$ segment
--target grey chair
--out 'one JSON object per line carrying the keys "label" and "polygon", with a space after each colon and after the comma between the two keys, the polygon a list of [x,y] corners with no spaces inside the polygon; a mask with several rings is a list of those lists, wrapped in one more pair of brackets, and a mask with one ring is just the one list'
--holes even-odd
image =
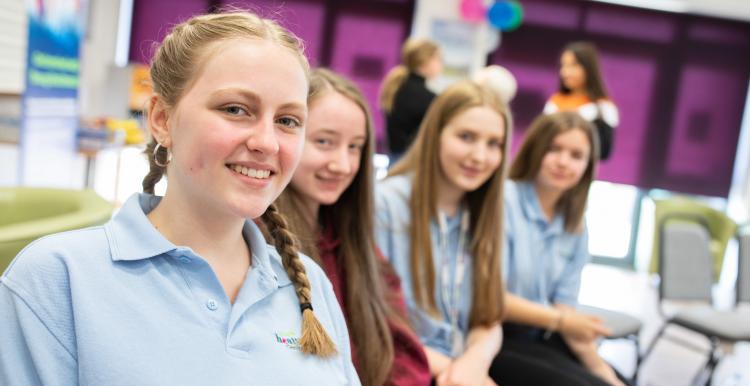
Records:
{"label": "grey chair", "polygon": [[594,315],[602,319],[604,325],[612,330],[612,334],[605,339],[625,339],[631,341],[634,345],[634,350],[636,358],[635,369],[632,379],[634,385],[635,383],[641,361],[639,337],[641,329],[643,324],[641,320],[635,317],[625,313],[592,306],[584,305],[579,304],[575,309],[582,314]]}
{"label": "grey chair", "polygon": [[[713,266],[713,257],[709,249],[710,237],[707,222],[702,217],[694,215],[671,215],[664,218],[659,225],[660,248],[659,259],[659,311],[666,321],[643,355],[642,361],[646,360],[653,350],[656,344],[670,325],[677,325],[703,335],[709,342],[710,348],[706,362],[693,379],[693,385],[710,385],[715,368],[721,359],[720,342],[732,343],[750,340],[750,313],[737,309],[726,311],[717,310],[712,306]],[[663,304],[668,300],[691,301],[691,306],[682,308],[667,316]],[[748,251],[750,240],[746,237],[740,237],[741,250],[740,257],[743,273],[747,274]],[[739,275],[736,285],[742,296],[738,296],[737,300],[747,299],[748,276]],[[696,347],[687,344],[691,349]]]}

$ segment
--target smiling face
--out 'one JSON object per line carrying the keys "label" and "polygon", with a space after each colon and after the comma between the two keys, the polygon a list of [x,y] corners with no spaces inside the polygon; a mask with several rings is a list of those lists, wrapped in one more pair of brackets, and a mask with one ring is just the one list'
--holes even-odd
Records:
{"label": "smiling face", "polygon": [[291,185],[302,197],[306,205],[316,214],[320,205],[333,205],[350,185],[359,170],[363,151],[367,138],[365,113],[356,103],[336,91],[328,91],[313,101],[310,107],[305,146],[301,162],[292,179]]}
{"label": "smiling face", "polygon": [[574,128],[556,135],[542,161],[536,180],[536,185],[544,190],[553,191],[561,194],[572,188],[578,184],[587,168],[589,163],[591,148],[588,138],[582,129]]}
{"label": "smiling face", "polygon": [[258,218],[276,198],[288,183],[300,159],[304,138],[304,128],[307,116],[306,100],[308,88],[306,73],[296,56],[285,48],[266,40],[236,39],[208,46],[205,62],[198,68],[192,83],[172,109],[155,109],[150,116],[155,138],[163,145],[169,147],[173,157],[168,167],[169,181],[167,195],[179,196],[188,204],[221,213],[247,218]]}
{"label": "smiling face", "polygon": [[485,106],[471,107],[451,119],[440,134],[440,150],[439,157],[441,169],[441,189],[451,189],[462,194],[476,190],[489,179],[501,164],[503,153],[506,129],[503,118],[494,110]]}

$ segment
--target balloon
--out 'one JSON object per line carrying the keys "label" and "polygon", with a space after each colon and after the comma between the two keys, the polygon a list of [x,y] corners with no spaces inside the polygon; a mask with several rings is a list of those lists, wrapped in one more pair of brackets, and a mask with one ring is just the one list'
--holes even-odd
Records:
{"label": "balloon", "polygon": [[462,0],[459,7],[461,16],[464,20],[476,23],[482,22],[486,19],[487,10],[482,0]]}
{"label": "balloon", "polygon": [[516,29],[521,24],[523,13],[521,5],[516,1],[496,1],[490,8],[487,13],[487,17],[491,25],[503,31],[510,31]]}
{"label": "balloon", "polygon": [[499,29],[504,30],[513,23],[514,15],[514,10],[510,3],[506,1],[497,1],[489,10],[487,14],[490,24],[494,26]]}
{"label": "balloon", "polygon": [[474,75],[473,80],[484,85],[497,94],[504,103],[509,103],[515,97],[517,90],[517,82],[512,73],[502,66],[494,65],[490,65],[480,70]]}

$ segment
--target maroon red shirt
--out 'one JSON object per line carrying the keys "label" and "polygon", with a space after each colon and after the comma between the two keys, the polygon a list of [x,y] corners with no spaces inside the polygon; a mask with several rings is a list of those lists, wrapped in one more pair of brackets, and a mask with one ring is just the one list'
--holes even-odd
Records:
{"label": "maroon red shirt", "polygon": [[[386,384],[390,386],[417,386],[430,385],[431,379],[428,362],[422,346],[418,338],[405,323],[391,320],[389,324],[393,337],[394,353],[394,362],[389,379]],[[322,266],[332,284],[337,299],[342,309],[344,316],[348,323],[349,315],[347,311],[343,296],[346,289],[346,279],[345,268],[339,261],[337,254],[337,248],[340,242],[335,236],[333,230],[329,228],[319,239],[318,246]],[[406,320],[407,310],[401,287],[400,280],[393,269],[378,250],[376,252],[382,265],[381,272],[388,291],[387,300],[392,308]],[[353,341],[351,342],[353,363],[358,369],[357,351]]]}

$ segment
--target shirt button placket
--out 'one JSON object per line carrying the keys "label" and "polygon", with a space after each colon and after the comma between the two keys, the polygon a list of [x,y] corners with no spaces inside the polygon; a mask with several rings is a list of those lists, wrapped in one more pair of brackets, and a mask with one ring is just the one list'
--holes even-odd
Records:
{"label": "shirt button placket", "polygon": [[218,303],[213,299],[208,299],[206,302],[206,306],[210,311],[214,311],[218,309]]}

